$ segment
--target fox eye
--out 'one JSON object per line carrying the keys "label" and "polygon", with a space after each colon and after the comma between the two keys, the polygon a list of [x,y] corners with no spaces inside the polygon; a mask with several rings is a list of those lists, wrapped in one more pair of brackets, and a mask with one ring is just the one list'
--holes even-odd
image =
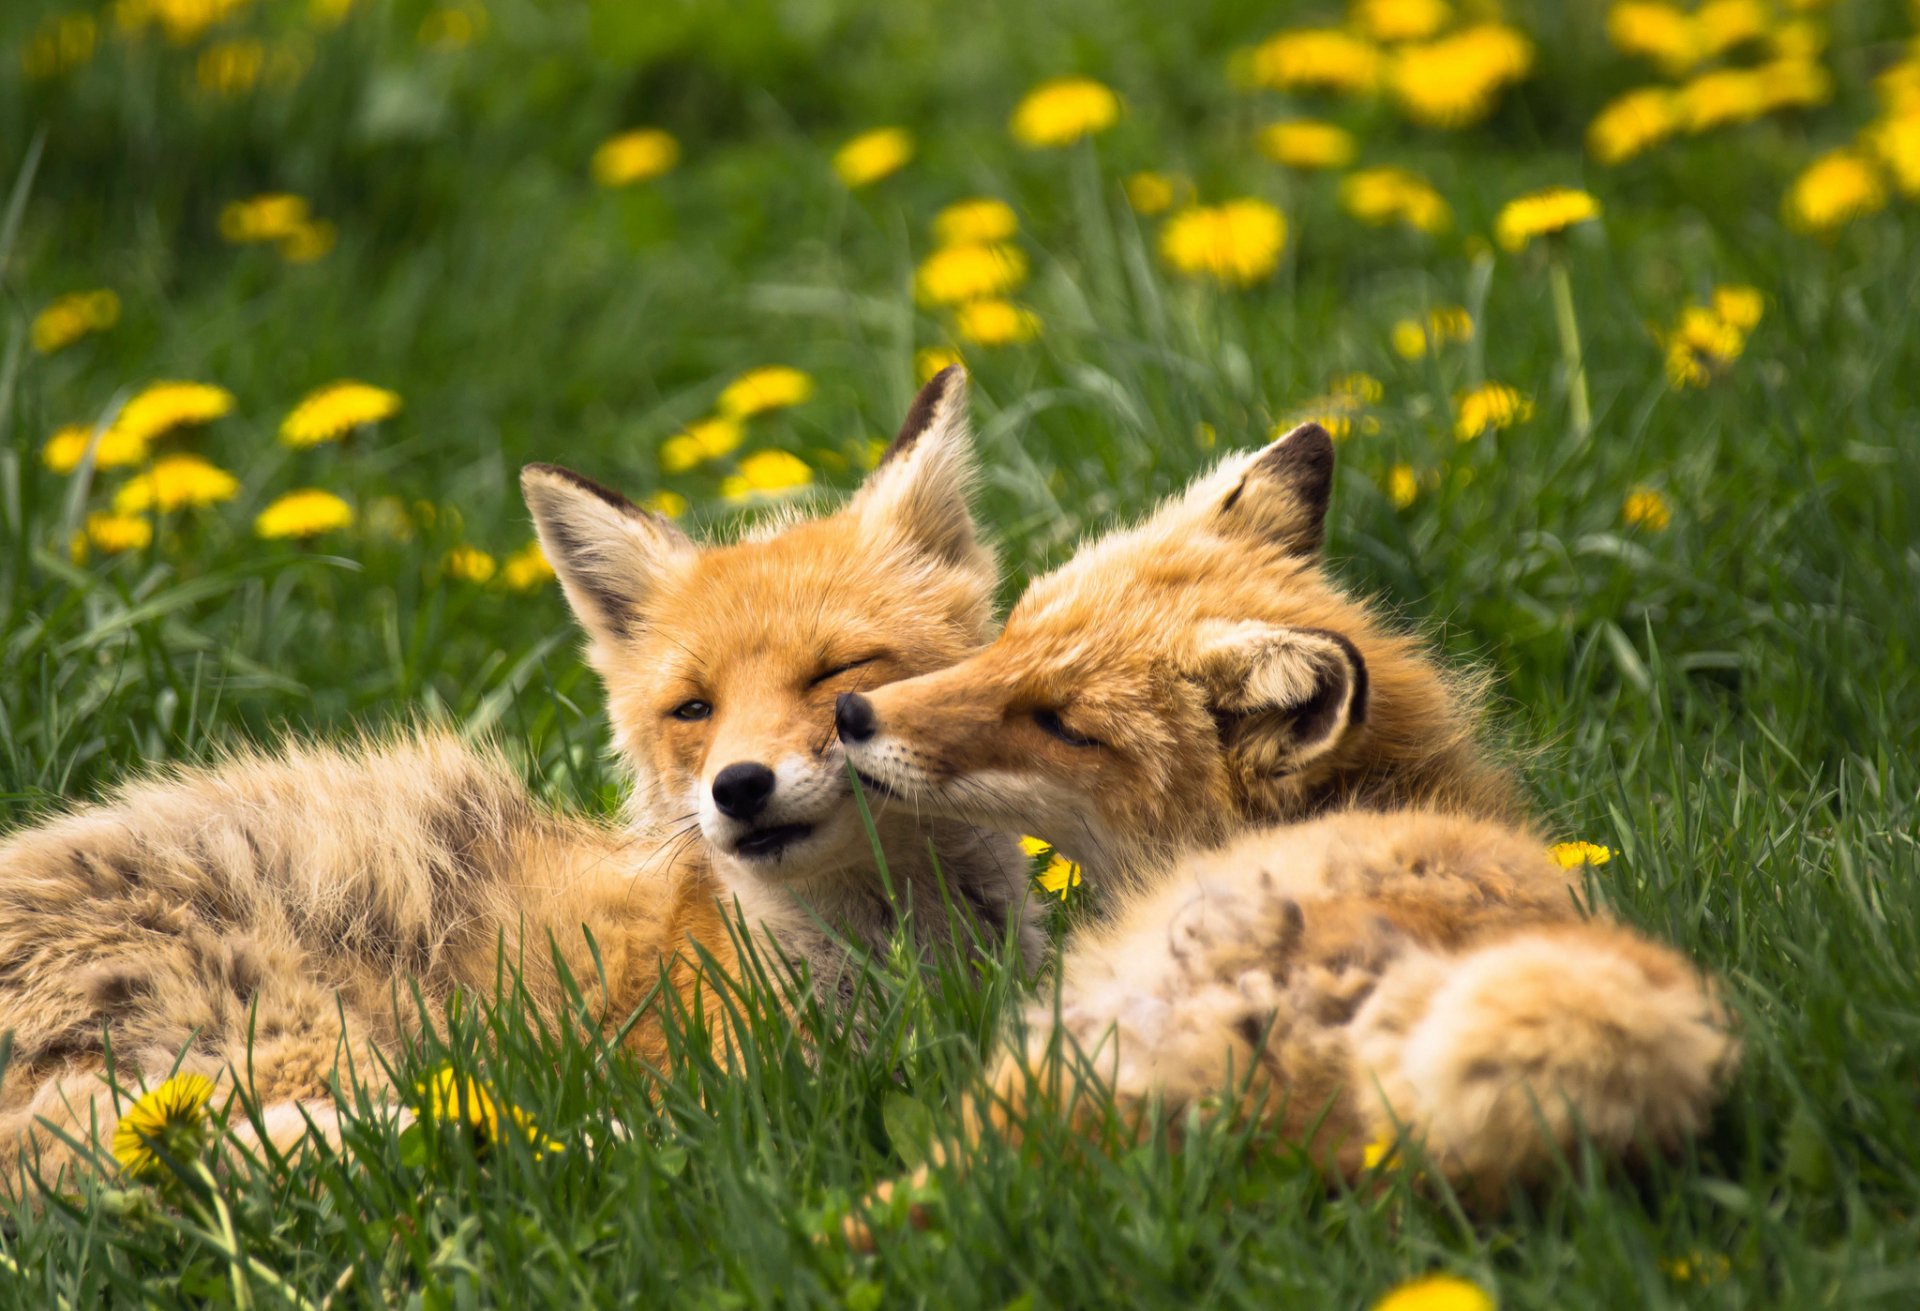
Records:
{"label": "fox eye", "polygon": [[878,654],[840,664],[822,671],[814,676],[809,683],[809,687],[815,687],[853,670],[881,659]]}
{"label": "fox eye", "polygon": [[685,722],[695,722],[709,719],[712,713],[712,707],[710,703],[696,698],[679,704],[669,712],[672,718]]}
{"label": "fox eye", "polygon": [[1056,711],[1047,709],[1033,711],[1033,719],[1037,726],[1050,735],[1069,745],[1077,747],[1096,747],[1102,745],[1097,739],[1080,735],[1067,728]]}

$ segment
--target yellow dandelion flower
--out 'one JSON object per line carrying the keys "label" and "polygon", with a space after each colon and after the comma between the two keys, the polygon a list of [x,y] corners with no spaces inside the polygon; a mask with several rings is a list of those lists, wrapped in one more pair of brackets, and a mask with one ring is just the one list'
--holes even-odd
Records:
{"label": "yellow dandelion flower", "polygon": [[975,198],[954,203],[941,210],[933,220],[932,231],[936,240],[945,246],[994,243],[1007,241],[1017,234],[1019,226],[1016,214],[1006,202],[992,198]]}
{"label": "yellow dandelion flower", "polygon": [[1667,343],[1666,372],[1675,387],[1702,387],[1725,370],[1744,348],[1745,331],[1723,317],[1712,307],[1692,305],[1683,310]]}
{"label": "yellow dandelion flower", "polygon": [[1125,185],[1128,202],[1135,212],[1145,216],[1159,215],[1171,208],[1179,197],[1181,184],[1174,178],[1154,171],[1141,171],[1130,175]]}
{"label": "yellow dandelion flower", "polygon": [[810,486],[812,481],[812,471],[806,463],[791,453],[778,450],[762,450],[740,460],[739,473],[723,480],[721,490],[722,497],[731,502],[739,502],[757,494],[772,496],[792,493]]}
{"label": "yellow dandelion flower", "polygon": [[553,578],[554,571],[537,541],[532,541],[507,557],[500,567],[499,573],[502,584],[510,590],[518,592],[531,591]]}
{"label": "yellow dandelion flower", "polygon": [[1500,244],[1509,251],[1519,251],[1535,238],[1559,233],[1574,225],[1598,219],[1601,211],[1598,201],[1587,192],[1570,188],[1550,188],[1509,201],[1500,211],[1496,220],[1496,235]]}
{"label": "yellow dandelion flower", "polygon": [[1706,71],[1688,82],[1675,93],[1678,116],[1686,131],[1696,134],[1753,121],[1768,111],[1767,84],[1758,72],[1744,68],[1721,68]]}
{"label": "yellow dandelion flower", "polygon": [[1342,179],[1340,193],[1342,205],[1352,216],[1372,226],[1384,226],[1397,221],[1429,234],[1443,231],[1451,224],[1451,210],[1444,198],[1425,180],[1407,170],[1395,167],[1377,167],[1356,171]]}
{"label": "yellow dandelion flower", "polygon": [[1758,288],[1742,285],[1727,285],[1714,288],[1711,299],[1712,310],[1724,321],[1746,334],[1758,325],[1764,315],[1764,296]]}
{"label": "yellow dandelion flower", "polygon": [[1693,28],[1700,51],[1707,57],[1718,56],[1746,43],[1760,41],[1768,35],[1772,27],[1772,16],[1760,0],[1707,0],[1693,15]]}
{"label": "yellow dandelion flower", "polygon": [[927,257],[916,272],[915,285],[917,298],[924,304],[945,305],[988,297],[1001,296],[1021,285],[1028,275],[1027,256],[1016,246],[974,243],[940,248]]}
{"label": "yellow dandelion flower", "polygon": [[1548,854],[1561,868],[1568,869],[1584,865],[1598,866],[1610,862],[1614,853],[1606,846],[1583,841],[1569,841],[1555,844],[1549,848]]}
{"label": "yellow dandelion flower", "polygon": [[832,167],[845,186],[855,189],[865,187],[896,172],[912,159],[914,152],[913,138],[906,130],[896,127],[881,127],[858,135],[841,146],[833,156]]}
{"label": "yellow dandelion flower", "polygon": [[239,489],[239,482],[234,476],[198,456],[177,454],[160,458],[147,470],[131,479],[117,490],[113,499],[114,510],[123,514],[135,514],[154,509],[165,512],[183,508],[204,506],[233,499]]}
{"label": "yellow dandelion flower", "polygon": [[1390,501],[1397,509],[1406,509],[1413,504],[1418,494],[1418,482],[1414,471],[1410,465],[1400,462],[1389,469],[1386,491]]}
{"label": "yellow dandelion flower", "polygon": [[254,522],[255,534],[264,539],[292,539],[310,537],[352,526],[354,516],[351,506],[339,496],[318,488],[309,488],[288,493],[276,499],[258,514]]}
{"label": "yellow dandelion flower", "polygon": [[1622,53],[1647,59],[1657,64],[1670,76],[1685,73],[1703,58],[1699,36],[1691,16],[1674,5],[1656,0],[1628,0],[1611,6],[1607,14],[1606,29],[1609,40]]}
{"label": "yellow dandelion flower", "polygon": [[1586,137],[1588,150],[1600,163],[1610,166],[1624,162],[1666,141],[1679,128],[1681,120],[1678,99],[1673,92],[1661,87],[1644,87],[1626,93],[1607,104],[1589,124]]}
{"label": "yellow dandelion flower", "polygon": [[787,366],[765,366],[741,374],[723,390],[715,404],[719,414],[725,418],[739,420],[772,410],[800,405],[812,395],[814,387],[811,377],[801,370]]}
{"label": "yellow dandelion flower", "polygon": [[121,315],[121,302],[116,292],[106,289],[65,294],[47,305],[35,318],[31,327],[31,340],[37,353],[48,355],[63,349],[89,334],[106,331],[116,325]]}
{"label": "yellow dandelion flower", "polygon": [[337,242],[338,232],[336,225],[329,220],[315,220],[301,225],[277,243],[278,252],[285,261],[295,264],[306,264],[316,262],[332,251]]}
{"label": "yellow dandelion flower", "polygon": [[286,193],[267,193],[227,204],[222,208],[219,218],[219,231],[222,238],[231,244],[258,244],[284,241],[300,233],[311,221],[310,204],[302,197]]}
{"label": "yellow dandelion flower", "polygon": [[1460,441],[1470,441],[1490,431],[1501,430],[1530,419],[1533,412],[1532,401],[1514,388],[1497,382],[1488,382],[1473,390],[1456,397],[1456,412],[1455,437]]}
{"label": "yellow dandelion flower", "polygon": [[1725,1281],[1732,1273],[1732,1263],[1723,1253],[1696,1250],[1683,1256],[1665,1259],[1660,1262],[1661,1271],[1676,1282],[1706,1285]]}
{"label": "yellow dandelion flower", "polygon": [[1270,159],[1289,168],[1311,170],[1343,168],[1353,161],[1356,151],[1354,139],[1346,130],[1334,124],[1316,120],[1297,119],[1271,123],[1259,134],[1259,148]]}
{"label": "yellow dandelion flower", "polygon": [[1223,285],[1247,287],[1271,275],[1277,266],[1286,238],[1286,221],[1278,209],[1262,200],[1240,199],[1209,207],[1195,206],[1171,217],[1161,232],[1160,253],[1173,268],[1187,276],[1206,276]]}
{"label": "yellow dandelion flower", "polygon": [[1400,1284],[1374,1303],[1372,1311],[1495,1311],[1496,1303],[1492,1295],[1475,1283],[1450,1275],[1434,1274]]}
{"label": "yellow dandelion flower", "polygon": [[687,498],[676,492],[666,489],[658,489],[642,502],[643,507],[666,518],[672,519],[677,518],[686,512],[689,507]]}
{"label": "yellow dandelion flower", "polygon": [[214,95],[232,97],[244,94],[256,87],[266,62],[265,46],[257,40],[246,39],[212,43],[202,50],[196,62],[196,82],[202,90]]}
{"label": "yellow dandelion flower", "polygon": [[1390,332],[1390,341],[1395,353],[1408,360],[1417,360],[1425,357],[1429,348],[1428,336],[1425,327],[1416,319],[1402,319],[1395,322]]}
{"label": "yellow dandelion flower", "polygon": [[1078,863],[1068,860],[1042,839],[1024,835],[1019,841],[1022,851],[1036,864],[1044,857],[1048,863],[1033,877],[1034,885],[1042,891],[1063,901],[1067,900],[1072,890],[1082,884],[1082,869]]}
{"label": "yellow dandelion flower", "polygon": [[656,178],[671,170],[680,158],[680,146],[672,134],[657,128],[637,128],[613,136],[597,146],[591,159],[590,172],[596,184],[608,188],[625,187]]}
{"label": "yellow dandelion flower", "polygon": [[1671,524],[1671,507],[1668,499],[1657,490],[1644,485],[1637,485],[1630,490],[1623,503],[1622,517],[1627,525],[1655,532],[1663,531]]}
{"label": "yellow dandelion flower", "polygon": [[231,392],[214,385],[185,382],[155,382],[128,400],[115,420],[115,428],[126,437],[144,445],[175,429],[209,423],[231,412],[236,402]]}
{"label": "yellow dandelion flower", "polygon": [[150,1178],[164,1168],[164,1156],[179,1160],[191,1157],[203,1147],[208,1104],[214,1092],[213,1081],[199,1074],[175,1074],[139,1097],[120,1117],[112,1135],[111,1152],[127,1175],[137,1179]]}
{"label": "yellow dandelion flower", "polygon": [[1336,395],[1350,397],[1364,405],[1376,404],[1384,396],[1384,386],[1378,378],[1361,371],[1354,371],[1335,375],[1330,381],[1329,390]]}
{"label": "yellow dandelion flower", "polygon": [[695,444],[701,460],[713,460],[723,458],[738,448],[745,434],[738,421],[725,416],[716,416],[690,424],[685,433]]}
{"label": "yellow dandelion flower", "polygon": [[1003,299],[987,298],[969,302],[959,307],[955,316],[955,330],[966,340],[989,347],[1016,344],[1030,340],[1039,334],[1040,322],[1032,312]]}
{"label": "yellow dandelion flower", "polygon": [[1428,333],[1436,343],[1462,343],[1472,340],[1474,333],[1472,317],[1462,305],[1442,305],[1431,310],[1428,317]]}
{"label": "yellow dandelion flower", "polygon": [[1863,136],[1901,193],[1909,197],[1920,197],[1920,106],[1904,115],[1885,119],[1871,126]]}
{"label": "yellow dandelion flower", "polygon": [[1775,58],[1805,61],[1816,60],[1827,47],[1827,32],[1819,21],[1804,19],[1795,19],[1782,22],[1770,30],[1766,37]]}
{"label": "yellow dandelion flower", "polygon": [[[93,427],[83,424],[62,426],[42,448],[42,461],[49,470],[62,474],[70,473],[78,467],[93,436]],[[132,466],[144,462],[149,452],[147,441],[114,424],[102,432],[95,452],[94,467],[102,469]]]}
{"label": "yellow dandelion flower", "polygon": [[401,398],[395,392],[353,380],[342,380],[314,390],[301,400],[282,422],[279,439],[286,445],[297,448],[309,447],[338,439],[355,428],[380,422],[397,414],[402,406]]}
{"label": "yellow dandelion flower", "polygon": [[1017,143],[1029,148],[1048,148],[1065,146],[1109,129],[1119,117],[1122,102],[1112,90],[1100,82],[1085,77],[1067,77],[1044,82],[1029,92],[1016,108],[1008,126]]}
{"label": "yellow dandelion flower", "polygon": [[415,1084],[416,1107],[427,1122],[463,1129],[471,1135],[477,1149],[485,1150],[502,1140],[504,1130],[514,1132],[532,1147],[536,1158],[565,1150],[563,1144],[543,1134],[525,1111],[499,1098],[479,1080],[461,1076],[450,1066],[442,1065],[425,1082]]}
{"label": "yellow dandelion flower", "polygon": [[1385,43],[1425,40],[1440,32],[1452,19],[1452,10],[1445,0],[1353,0],[1352,13],[1362,31],[1374,41]]}
{"label": "yellow dandelion flower", "polygon": [[494,557],[485,551],[463,543],[449,551],[442,561],[442,568],[447,576],[460,581],[482,584],[491,579],[499,569]]}
{"label": "yellow dandelion flower", "polygon": [[71,545],[71,554],[76,563],[83,561],[90,547],[108,555],[147,549],[153,541],[153,526],[150,520],[136,515],[124,515],[96,510],[88,515],[83,530],[76,534]]}
{"label": "yellow dandelion flower", "polygon": [[1758,94],[1763,112],[1772,113],[1793,109],[1805,109],[1825,104],[1833,98],[1833,78],[1823,66],[1810,60],[1782,59],[1761,66],[1755,72],[1759,87]]}
{"label": "yellow dandelion flower", "polygon": [[923,385],[947,367],[965,364],[961,354],[950,347],[926,347],[915,352],[914,367],[916,379]]}
{"label": "yellow dandelion flower", "polygon": [[1491,112],[1504,88],[1525,78],[1531,70],[1535,53],[1532,43],[1517,30],[1495,23],[1484,23],[1426,43],[1405,46],[1396,52],[1389,66],[1388,84],[1402,112],[1416,122],[1449,130],[1479,122]]}
{"label": "yellow dandelion flower", "polygon": [[1371,42],[1335,27],[1281,31],[1253,50],[1250,72],[1256,84],[1279,90],[1323,90],[1353,94],[1370,92],[1379,84],[1382,71],[1382,52]]}
{"label": "yellow dandelion flower", "polygon": [[1887,114],[1898,116],[1920,113],[1920,53],[1916,53],[1890,66],[1875,78],[1875,93]]}
{"label": "yellow dandelion flower", "polygon": [[1798,231],[1823,235],[1883,208],[1887,201],[1887,188],[1872,159],[1850,149],[1839,149],[1819,157],[1794,180],[1785,198],[1784,207],[1787,224]]}

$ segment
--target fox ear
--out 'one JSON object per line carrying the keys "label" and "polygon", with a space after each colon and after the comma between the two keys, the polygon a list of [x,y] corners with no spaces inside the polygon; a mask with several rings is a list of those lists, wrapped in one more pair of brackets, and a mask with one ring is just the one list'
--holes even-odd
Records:
{"label": "fox ear", "polygon": [[1215,498],[1212,515],[1221,532],[1251,532],[1293,554],[1312,555],[1321,548],[1335,462],[1333,440],[1321,425],[1310,422],[1300,425],[1236,465],[1224,466],[1216,476],[1220,484],[1207,489]]}
{"label": "fox ear", "polygon": [[1330,756],[1363,727],[1367,715],[1368,675],[1364,658],[1349,639],[1328,630],[1274,625],[1254,621],[1233,623],[1215,621],[1198,627],[1195,672],[1221,730],[1223,746],[1244,776],[1269,778],[1297,773]]}
{"label": "fox ear", "polygon": [[968,500],[978,475],[966,415],[966,373],[955,364],[935,375],[916,396],[900,429],[849,506],[864,528],[950,563],[991,568],[991,562],[977,538]]}
{"label": "fox ear", "polygon": [[693,543],[669,521],[630,502],[625,497],[565,468],[548,464],[528,464],[521,473],[521,487],[544,553],[552,564],[575,616],[597,645],[630,637],[647,597],[666,569],[698,552]]}

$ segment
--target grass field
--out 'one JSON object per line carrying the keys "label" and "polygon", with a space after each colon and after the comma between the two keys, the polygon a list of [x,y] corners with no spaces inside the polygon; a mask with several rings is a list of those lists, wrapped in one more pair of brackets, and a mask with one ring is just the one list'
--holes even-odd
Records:
{"label": "grass field", "polygon": [[[503,740],[544,795],[599,812],[619,803],[598,698],[557,590],[532,564],[514,472],[527,459],[561,461],[721,532],[771,499],[851,488],[937,350],[965,357],[989,473],[982,506],[1020,580],[1277,425],[1319,416],[1343,436],[1329,547],[1340,574],[1499,673],[1503,718],[1552,835],[1611,847],[1595,895],[1721,976],[1741,1016],[1746,1059],[1713,1131],[1683,1157],[1630,1178],[1583,1168],[1498,1221],[1474,1220],[1400,1170],[1377,1193],[1333,1194],[1303,1161],[1208,1128],[1180,1155],[1107,1141],[1077,1152],[1044,1125],[1029,1156],[991,1147],[968,1178],[938,1180],[931,1232],[884,1226],[876,1257],[819,1239],[849,1203],[948,1128],[1019,980],[990,968],[934,982],[896,964],[874,974],[888,1019],[872,1048],[761,1019],[745,1079],[695,1064],[661,1089],[579,1032],[543,1032],[515,1011],[453,1021],[448,1046],[566,1147],[546,1157],[357,1127],[352,1164],[312,1161],[223,1180],[226,1215],[115,1180],[17,1214],[0,1232],[0,1303],[29,1306],[304,1300],[313,1305],[1367,1306],[1406,1278],[1450,1270],[1517,1306],[1912,1306],[1920,1283],[1920,333],[1920,10],[1909,4],[1722,0],[1674,23],[1581,0],[1503,5],[1525,58],[1465,43],[1432,57],[1369,39],[1313,54],[1304,66],[1385,87],[1351,94],[1302,86],[1281,30],[1412,20],[1435,5],[1114,0],[1014,3],[425,0],[11,0],[0,14],[0,659],[0,823],[11,826],[151,761],[203,758],[224,741],[430,717]],[[1058,147],[1017,141],[1008,118],[1036,84],[1074,74],[1112,88],[1121,112]],[[301,397],[344,378],[397,393],[399,413],[307,447],[280,436]],[[1498,217],[1513,198],[1560,185],[1591,194],[1599,215],[1510,249]],[[1006,201],[1019,230],[933,266],[936,214],[971,196]],[[768,364],[805,371],[805,400],[706,428],[728,381]],[[353,523],[309,537],[262,539],[255,516],[302,487],[341,497]],[[156,379],[201,382],[204,423],[134,425],[119,408]],[[849,186],[835,151],[888,125],[911,136],[905,165]],[[1368,185],[1403,207],[1381,227],[1353,215]],[[1637,114],[1587,138],[1603,107],[1646,86]],[[1492,0],[1455,0],[1454,31],[1491,14]],[[1348,134],[1265,131],[1307,117]],[[1628,125],[1655,141],[1614,164]]]}

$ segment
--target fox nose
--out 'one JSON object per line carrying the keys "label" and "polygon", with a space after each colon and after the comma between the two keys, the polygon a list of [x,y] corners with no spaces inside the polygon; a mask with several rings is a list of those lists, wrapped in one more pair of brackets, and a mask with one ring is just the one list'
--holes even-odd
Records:
{"label": "fox nose", "polygon": [[736,762],[723,767],[713,779],[711,790],[715,803],[724,814],[738,820],[751,820],[764,810],[775,788],[776,779],[772,770],[756,762]]}
{"label": "fox nose", "polygon": [[844,743],[856,743],[863,742],[874,736],[877,728],[877,722],[872,703],[864,696],[858,693],[843,693],[837,698],[835,719],[838,735]]}

